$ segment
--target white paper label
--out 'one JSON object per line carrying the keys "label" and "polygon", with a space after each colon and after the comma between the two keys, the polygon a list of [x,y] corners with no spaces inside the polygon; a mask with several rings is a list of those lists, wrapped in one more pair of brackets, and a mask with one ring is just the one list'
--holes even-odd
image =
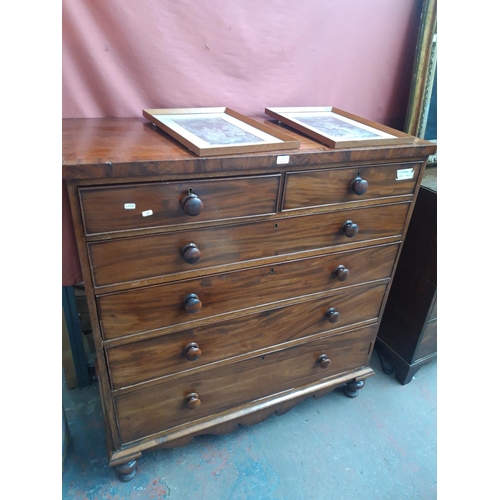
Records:
{"label": "white paper label", "polygon": [[142,214],[143,217],[151,216],[153,213],[153,211],[151,210],[146,210],[148,211],[143,211]]}
{"label": "white paper label", "polygon": [[124,208],[128,210],[130,209],[134,209],[136,208],[136,204],[134,203],[125,203],[124,206]]}
{"label": "white paper label", "polygon": [[412,168],[408,168],[410,169],[401,169],[397,170],[397,175],[396,180],[399,181],[399,180],[412,179],[414,174],[414,169]]}
{"label": "white paper label", "polygon": [[280,155],[282,156],[277,156],[277,164],[288,164],[290,159],[290,156],[288,155]]}

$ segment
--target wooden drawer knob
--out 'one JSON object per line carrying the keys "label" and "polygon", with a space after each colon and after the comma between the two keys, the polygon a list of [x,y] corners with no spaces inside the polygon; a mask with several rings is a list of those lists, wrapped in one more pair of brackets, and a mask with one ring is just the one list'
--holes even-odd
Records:
{"label": "wooden drawer knob", "polygon": [[339,281],[343,282],[345,281],[349,278],[350,274],[349,269],[342,265],[339,265],[333,273],[334,277]]}
{"label": "wooden drawer knob", "polygon": [[326,316],[329,322],[332,323],[337,323],[340,319],[340,313],[334,308],[329,308],[326,313]]}
{"label": "wooden drawer knob", "polygon": [[183,298],[183,305],[186,312],[190,314],[198,313],[201,309],[202,307],[202,303],[198,296],[195,294],[190,294]]}
{"label": "wooden drawer knob", "polygon": [[184,349],[185,356],[187,360],[192,361],[194,361],[200,358],[202,353],[201,349],[200,349],[198,344],[194,342],[187,344]]}
{"label": "wooden drawer knob", "polygon": [[331,363],[331,361],[326,354],[323,354],[319,356],[317,360],[320,367],[320,368],[325,369],[329,367]]}
{"label": "wooden drawer knob", "polygon": [[197,409],[201,404],[201,401],[197,393],[190,393],[186,398],[186,403],[187,407],[191,410]]}
{"label": "wooden drawer knob", "polygon": [[367,181],[363,179],[358,175],[351,183],[350,186],[351,193],[352,192],[357,195],[360,196],[367,192],[369,185]]}
{"label": "wooden drawer knob", "polygon": [[359,231],[358,225],[353,222],[354,221],[348,220],[343,224],[342,229],[342,231],[345,236],[349,238],[351,238],[357,235]]}
{"label": "wooden drawer knob", "polygon": [[191,264],[197,263],[201,256],[201,252],[195,243],[190,243],[183,246],[180,251],[182,257],[185,262]]}
{"label": "wooden drawer knob", "polygon": [[181,206],[187,215],[194,216],[198,215],[202,212],[203,208],[203,203],[201,199],[195,194],[191,188],[189,188],[188,193],[181,201]]}

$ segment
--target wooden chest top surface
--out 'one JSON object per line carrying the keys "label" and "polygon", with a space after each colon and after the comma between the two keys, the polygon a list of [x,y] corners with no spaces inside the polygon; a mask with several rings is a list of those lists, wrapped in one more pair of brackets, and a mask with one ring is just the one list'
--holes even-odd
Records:
{"label": "wooden chest top surface", "polygon": [[[286,133],[302,142],[300,148],[288,151],[270,152],[220,156],[208,158],[199,157],[142,118],[88,118],[84,119],[62,119],[62,162],[64,179],[101,179],[134,176],[175,174],[197,174],[230,171],[234,172],[243,171],[253,168],[276,168],[277,156],[290,155],[288,167],[338,163],[386,160],[427,156],[435,152],[436,144],[417,139],[411,144],[396,146],[379,146],[334,150],[287,128]],[[258,121],[282,131],[284,127],[273,121],[254,117]]]}

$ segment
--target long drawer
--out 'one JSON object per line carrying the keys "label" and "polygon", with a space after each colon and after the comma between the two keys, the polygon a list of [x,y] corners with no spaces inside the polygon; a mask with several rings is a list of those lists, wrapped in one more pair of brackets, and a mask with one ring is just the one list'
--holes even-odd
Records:
{"label": "long drawer", "polygon": [[[377,166],[352,167],[293,172],[287,173],[286,177],[283,207],[283,211],[328,205],[334,206],[338,204],[363,201],[394,196],[413,194],[415,190],[417,180],[422,163],[414,163],[392,164]],[[357,195],[351,188],[353,182],[358,178],[368,183],[368,188],[363,194]]]}
{"label": "long drawer", "polygon": [[294,305],[273,309],[241,318],[201,327],[107,349],[107,356],[113,388],[118,389],[157,378],[199,367],[222,360],[226,360],[242,354],[300,339],[308,336],[349,326],[360,322],[378,319],[382,300],[386,287],[386,283],[378,283],[374,285],[356,287],[326,298],[317,299]]}
{"label": "long drawer", "polygon": [[[401,203],[305,216],[284,218],[279,220],[201,229],[99,242],[89,244],[89,254],[95,285],[100,286],[129,282],[240,262],[293,253],[312,249],[332,247],[336,245],[401,235],[410,203]],[[357,225],[357,234],[348,231]]]}
{"label": "long drawer", "polygon": [[199,180],[176,182],[161,182],[116,186],[81,188],[79,193],[85,231],[87,235],[157,227],[268,214],[276,213],[277,197],[280,174],[262,176],[253,176],[236,178]]}
{"label": "long drawer", "polygon": [[[336,335],[331,336],[305,344],[259,356],[237,363],[195,373],[176,379],[174,383],[165,382],[133,392],[114,396],[120,435],[125,443],[192,421],[286,390],[300,387],[314,381],[365,365],[369,358],[376,333],[376,325]],[[331,362],[320,364],[322,354]]]}
{"label": "long drawer", "polygon": [[273,303],[278,301],[336,289],[348,285],[360,284],[368,281],[390,278],[399,243],[393,243],[283,263],[244,270],[212,275],[206,277],[97,296],[97,304],[103,338],[110,339],[132,334],[165,328],[174,325],[187,325],[193,321]]}

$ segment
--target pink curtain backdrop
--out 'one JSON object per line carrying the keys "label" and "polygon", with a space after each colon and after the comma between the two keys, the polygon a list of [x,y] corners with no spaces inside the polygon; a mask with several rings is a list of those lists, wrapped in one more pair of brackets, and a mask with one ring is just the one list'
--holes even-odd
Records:
{"label": "pink curtain backdrop", "polygon": [[[404,126],[409,94],[422,0],[310,0],[250,0],[237,2],[228,0],[90,0],[82,1],[62,0],[62,118],[141,116],[143,108],[226,106],[247,115],[263,115],[266,106],[334,106],[401,130]],[[63,185],[63,286],[71,285],[82,280],[69,218],[69,207]]]}

